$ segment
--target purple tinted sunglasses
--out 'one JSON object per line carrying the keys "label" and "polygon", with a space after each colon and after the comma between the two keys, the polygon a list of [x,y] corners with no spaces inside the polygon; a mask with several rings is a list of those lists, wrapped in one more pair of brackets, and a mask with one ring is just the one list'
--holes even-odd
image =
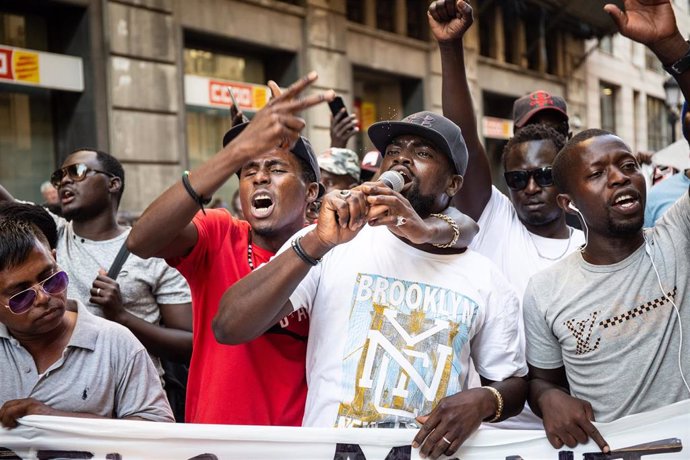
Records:
{"label": "purple tinted sunglasses", "polygon": [[39,286],[47,295],[55,295],[61,293],[66,290],[69,280],[67,273],[61,270],[51,275],[42,281],[10,297],[6,306],[13,314],[22,314],[26,312],[33,306],[38,294]]}

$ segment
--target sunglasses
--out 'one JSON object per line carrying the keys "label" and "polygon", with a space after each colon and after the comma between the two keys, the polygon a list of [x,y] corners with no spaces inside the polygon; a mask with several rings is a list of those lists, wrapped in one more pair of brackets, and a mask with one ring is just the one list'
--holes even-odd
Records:
{"label": "sunglasses", "polygon": [[84,180],[89,172],[105,174],[110,177],[118,177],[111,173],[100,170],[97,170],[89,167],[83,163],[76,163],[57,170],[53,172],[50,178],[50,183],[56,188],[58,189],[63,179],[66,175],[74,182],[79,182]]}
{"label": "sunglasses", "polygon": [[67,273],[61,270],[51,275],[47,278],[31,287],[20,292],[10,297],[6,306],[13,314],[22,314],[26,312],[33,306],[38,294],[39,286],[45,294],[54,295],[64,292],[69,284],[69,279]]}
{"label": "sunglasses", "polygon": [[548,167],[537,168],[529,170],[522,170],[505,172],[504,175],[506,183],[511,190],[518,191],[525,189],[529,183],[530,177],[533,177],[537,185],[541,187],[553,186],[552,166],[546,166]]}

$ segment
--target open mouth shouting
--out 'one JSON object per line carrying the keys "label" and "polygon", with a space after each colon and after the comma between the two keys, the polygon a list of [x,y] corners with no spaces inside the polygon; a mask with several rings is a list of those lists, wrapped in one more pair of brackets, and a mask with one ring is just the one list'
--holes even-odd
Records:
{"label": "open mouth shouting", "polygon": [[264,191],[257,191],[253,196],[251,200],[251,208],[250,210],[252,215],[257,218],[264,218],[269,216],[272,212],[274,208],[275,203],[273,197],[268,192]]}
{"label": "open mouth shouting", "polygon": [[615,209],[622,214],[629,214],[637,212],[641,207],[641,203],[638,195],[627,192],[620,194],[613,199],[611,206]]}

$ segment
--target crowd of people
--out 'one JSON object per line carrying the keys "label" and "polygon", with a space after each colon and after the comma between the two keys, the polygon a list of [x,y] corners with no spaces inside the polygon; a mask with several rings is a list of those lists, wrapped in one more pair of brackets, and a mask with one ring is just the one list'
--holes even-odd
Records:
{"label": "crowd of people", "polygon": [[[539,90],[514,101],[514,132],[501,157],[508,197],[492,184],[490,167],[478,131],[463,57],[463,37],[474,21],[472,7],[464,0],[435,0],[429,7],[429,25],[441,53],[443,114],[421,112],[371,125],[367,134],[376,149],[362,158],[346,146],[358,129],[356,118],[342,109],[331,117],[331,145],[317,155],[303,132],[302,111],[334,99],[333,91],[305,93],[318,76],[312,72],[283,91],[271,81],[272,100],[249,121],[236,110],[219,152],[195,170],[185,172],[147,208],[132,228],[117,223],[126,174],[116,157],[89,147],[73,151],[46,184],[57,190],[59,207],[20,202],[0,185],[0,351],[6,371],[0,374],[0,424],[13,428],[24,415],[36,414],[224,424],[417,429],[413,444],[424,458],[451,455],[484,423],[503,429],[543,429],[555,449],[594,441],[604,453],[610,449],[593,422],[609,421],[690,398],[682,357],[690,354],[690,340],[683,341],[683,329],[690,330],[690,261],[690,172],[684,170],[661,195],[667,204],[645,223],[646,185],[635,153],[616,134],[593,128],[571,135],[565,99]],[[678,29],[670,1],[625,0],[625,11],[611,4],[605,7],[623,36],[647,45],[690,97],[690,47]],[[210,206],[213,194],[235,174],[239,179],[234,215],[225,207]],[[401,178],[400,188],[376,179],[383,172]]]}

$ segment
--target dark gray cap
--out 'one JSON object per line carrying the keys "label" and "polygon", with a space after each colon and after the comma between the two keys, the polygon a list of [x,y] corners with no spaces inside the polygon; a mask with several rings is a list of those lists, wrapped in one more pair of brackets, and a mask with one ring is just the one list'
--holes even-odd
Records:
{"label": "dark gray cap", "polygon": [[455,123],[439,114],[427,111],[423,111],[408,116],[400,121],[384,121],[375,123],[369,127],[368,134],[372,142],[379,151],[385,154],[385,150],[394,138],[404,135],[416,135],[430,141],[449,157],[454,166],[457,174],[464,175],[466,170],[468,159],[468,151],[460,129]]}

